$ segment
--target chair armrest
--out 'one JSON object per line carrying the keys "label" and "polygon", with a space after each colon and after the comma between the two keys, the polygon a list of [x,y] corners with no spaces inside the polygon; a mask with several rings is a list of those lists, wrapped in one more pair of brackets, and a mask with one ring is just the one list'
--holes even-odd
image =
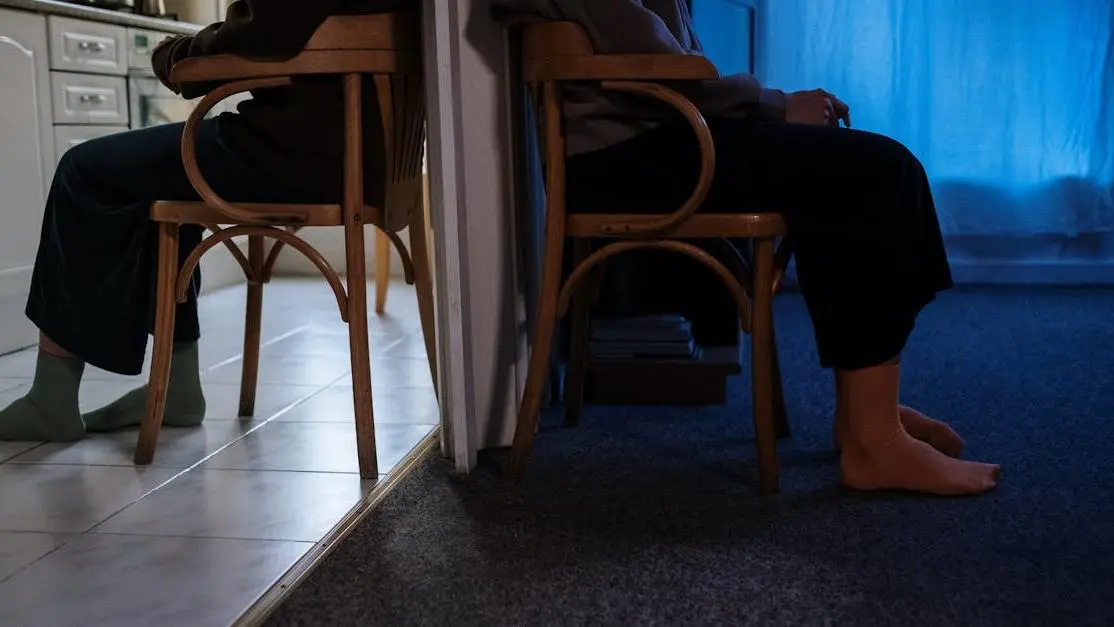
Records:
{"label": "chair armrest", "polygon": [[287,61],[253,60],[234,55],[218,55],[186,59],[174,65],[171,74],[171,81],[177,84],[200,83],[212,83],[263,78],[314,75],[338,75],[351,73],[374,74],[404,74],[420,72],[421,67],[419,55],[409,51],[379,50],[308,50]]}
{"label": "chair armrest", "polygon": [[698,55],[664,54],[597,54],[587,32],[580,24],[570,21],[548,21],[529,24],[522,29],[522,54],[524,78],[528,82],[578,80],[614,80],[651,81],[715,79],[720,77],[714,65],[705,57]]}
{"label": "chair armrest", "polygon": [[705,119],[694,103],[678,92],[658,83],[621,80],[617,81],[602,81],[602,89],[624,92],[657,100],[675,109],[688,123],[693,130],[700,154],[700,169],[697,182],[692,194],[679,209],[671,213],[662,215],[651,220],[635,223],[627,220],[599,225],[602,231],[627,236],[651,237],[674,230],[684,223],[702,206],[710,191],[715,176],[716,160],[715,142]]}
{"label": "chair armrest", "polygon": [[720,75],[714,65],[705,57],[693,55],[649,54],[615,55],[595,55],[549,56],[526,59],[523,64],[524,77],[527,82],[554,80],[624,80],[647,81],[718,79]]}

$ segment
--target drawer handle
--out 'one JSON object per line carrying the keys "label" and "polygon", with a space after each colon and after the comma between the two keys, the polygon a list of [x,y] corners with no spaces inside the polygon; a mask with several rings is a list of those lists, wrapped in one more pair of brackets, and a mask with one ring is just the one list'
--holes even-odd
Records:
{"label": "drawer handle", "polygon": [[84,103],[95,104],[101,104],[107,102],[107,97],[102,94],[81,94],[79,97],[80,102]]}
{"label": "drawer handle", "polygon": [[105,43],[94,41],[80,41],[78,44],[78,48],[83,51],[98,52],[104,51],[107,47]]}

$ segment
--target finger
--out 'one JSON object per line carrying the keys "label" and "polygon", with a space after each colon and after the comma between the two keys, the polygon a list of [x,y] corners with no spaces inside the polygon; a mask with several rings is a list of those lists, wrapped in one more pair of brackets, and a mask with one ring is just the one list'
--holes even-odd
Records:
{"label": "finger", "polygon": [[851,127],[850,108],[846,103],[833,96],[832,98],[836,113],[841,121],[842,120],[847,127]]}

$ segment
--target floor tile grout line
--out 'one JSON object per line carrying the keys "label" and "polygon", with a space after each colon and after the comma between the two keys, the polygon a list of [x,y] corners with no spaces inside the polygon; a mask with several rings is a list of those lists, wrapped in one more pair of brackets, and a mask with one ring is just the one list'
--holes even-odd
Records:
{"label": "floor tile grout line", "polygon": [[[199,535],[177,534],[126,533],[118,532],[92,532],[81,535],[96,537],[146,538],[160,538],[194,540],[224,540],[258,542],[278,542],[311,545],[316,545],[321,539],[306,540],[283,538],[266,538],[239,536]],[[326,536],[324,532],[322,538]]]}
{"label": "floor tile grout line", "polygon": [[[302,385],[308,393],[271,414],[268,418],[252,424],[250,429],[206,455],[200,460],[182,469],[164,466],[150,467],[173,472],[170,476],[91,527],[81,532],[63,532],[12,530],[11,533],[41,534],[67,537],[60,544],[0,580],[3,584],[78,538],[88,536],[133,535],[147,537],[170,537],[284,542],[312,545],[310,552],[323,542],[272,539],[207,536],[163,536],[147,534],[115,534],[95,531],[103,524],[126,509],[166,487],[189,472],[197,469],[217,455],[326,390],[338,385],[352,373],[349,368],[343,373],[321,385]],[[143,467],[138,468],[131,464],[75,464],[11,461],[49,444],[41,441],[0,461],[0,465],[7,464],[25,466],[43,465],[130,468],[143,472]],[[358,471],[334,471],[246,468],[213,468],[212,470],[251,473],[266,472],[294,472],[320,474],[355,475]],[[390,356],[389,352],[407,340],[397,337],[376,353],[388,354],[380,359],[376,354],[376,361],[422,361],[425,357],[419,354]],[[140,376],[132,378],[108,378],[94,377],[86,380],[98,384],[141,386],[147,381],[147,377]],[[377,420],[377,424],[417,427],[427,427],[431,430],[419,441],[417,448],[437,433],[438,424],[430,425]],[[405,465],[409,455],[390,465],[386,475],[382,474],[373,480],[372,492]],[[318,323],[303,324],[268,341],[262,346],[271,346],[298,333],[314,329]],[[33,377],[5,376],[0,379],[14,385],[3,389],[4,394],[26,385]],[[242,360],[243,356],[239,354],[200,371],[201,375],[210,373],[220,367]],[[391,390],[430,390],[429,386],[387,386]],[[236,385],[236,382],[206,381],[211,385]],[[282,382],[260,382],[261,385],[290,385]],[[294,424],[332,421],[309,421],[289,420]],[[14,355],[27,349],[10,353]],[[324,329],[327,335],[332,329]]]}
{"label": "floor tile grout line", "polygon": [[[76,533],[25,531],[10,531],[0,530],[0,533],[19,533],[72,536],[63,542],[32,561],[18,568],[8,575],[0,578],[0,586],[65,547],[77,538],[104,536],[185,539],[208,540],[230,540],[256,542],[277,542],[308,545],[307,552],[315,547],[322,539],[310,541],[264,538],[210,536],[169,535],[147,534],[98,533],[88,532]],[[321,535],[323,539],[328,534]]]}
{"label": "floor tile grout line", "polygon": [[[152,466],[148,467],[159,470],[176,471],[175,475],[171,478],[129,503],[125,508],[135,504],[152,493],[164,487],[173,480],[179,478],[188,470],[213,471],[287,473],[296,473],[338,475],[359,475],[359,469],[347,470],[323,470],[246,467],[215,467],[209,466],[202,468],[175,466]],[[117,464],[99,463],[69,463],[47,462],[21,462],[12,464],[13,467],[44,467],[48,466],[61,467],[106,468],[134,468],[134,464],[121,463]],[[118,510],[111,515],[119,514]],[[0,528],[0,532],[6,531]],[[98,525],[105,521],[101,520]]]}
{"label": "floor tile grout line", "polygon": [[320,540],[272,584],[263,594],[259,596],[235,622],[232,627],[260,626],[278,608],[288,595],[292,593],[324,560],[328,558],[342,541],[351,535],[358,525],[368,518],[380,505],[437,447],[440,440],[440,428],[436,427],[428,434],[401,460],[385,476],[381,475],[375,486]]}
{"label": "floor tile grout line", "polygon": [[272,422],[279,416],[289,411],[299,404],[319,394],[325,389],[347,375],[341,375],[337,379],[305,397],[292,403],[287,407],[275,413],[269,418],[254,426],[231,441],[218,448],[195,463],[175,474],[168,479],[112,513],[83,532],[88,534],[105,522],[124,510],[171,483],[182,476],[206,462],[233,445]]}
{"label": "floor tile grout line", "polygon": [[32,445],[28,448],[18,452],[5,458],[0,459],[0,466],[4,465],[21,456],[48,444],[47,442],[40,442]]}
{"label": "floor tile grout line", "polygon": [[[278,335],[264,342],[260,346],[260,350],[266,347],[271,346],[280,341],[287,339],[312,327],[312,324],[305,324]],[[221,367],[243,360],[243,353],[241,352],[235,355],[206,368],[202,369],[200,373],[202,376]]]}
{"label": "floor tile grout line", "polygon": [[[70,540],[66,540],[46,553],[26,564],[18,568],[8,576],[0,577],[0,586],[2,586],[8,581],[17,575],[20,574],[35,564],[56,552],[68,544]],[[78,536],[83,534],[70,534],[68,535]]]}

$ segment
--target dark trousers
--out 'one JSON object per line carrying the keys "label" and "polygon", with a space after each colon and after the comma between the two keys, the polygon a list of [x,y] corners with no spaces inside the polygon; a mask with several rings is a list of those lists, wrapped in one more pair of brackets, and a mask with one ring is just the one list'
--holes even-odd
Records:
{"label": "dark trousers", "polygon": [[[779,212],[784,214],[795,253],[799,284],[812,319],[822,367],[855,370],[884,363],[902,352],[918,314],[939,292],[953,285],[927,176],[918,160],[902,144],[880,135],[853,130],[734,119],[709,120],[716,147],[716,173],[704,212]],[[680,207],[693,190],[699,171],[699,152],[691,129],[682,123],[670,123],[606,150],[570,157],[567,169],[569,210],[623,213],[669,213]]]}
{"label": "dark trousers", "polygon": [[[85,142],[67,151],[60,160],[49,194],[26,314],[47,337],[91,365],[128,376],[141,372],[149,333],[153,327],[157,227],[147,218],[153,200],[196,200],[198,196],[186,178],[180,155],[181,123],[122,133]],[[312,202],[306,195],[259,171],[221,136],[221,118],[206,120],[199,127],[197,150],[200,169],[215,191],[229,201]],[[200,284],[200,272],[194,275],[188,300],[178,307],[174,341],[196,341],[200,335],[196,297]],[[201,240],[202,227],[184,226],[181,230],[181,255],[183,260]]]}

